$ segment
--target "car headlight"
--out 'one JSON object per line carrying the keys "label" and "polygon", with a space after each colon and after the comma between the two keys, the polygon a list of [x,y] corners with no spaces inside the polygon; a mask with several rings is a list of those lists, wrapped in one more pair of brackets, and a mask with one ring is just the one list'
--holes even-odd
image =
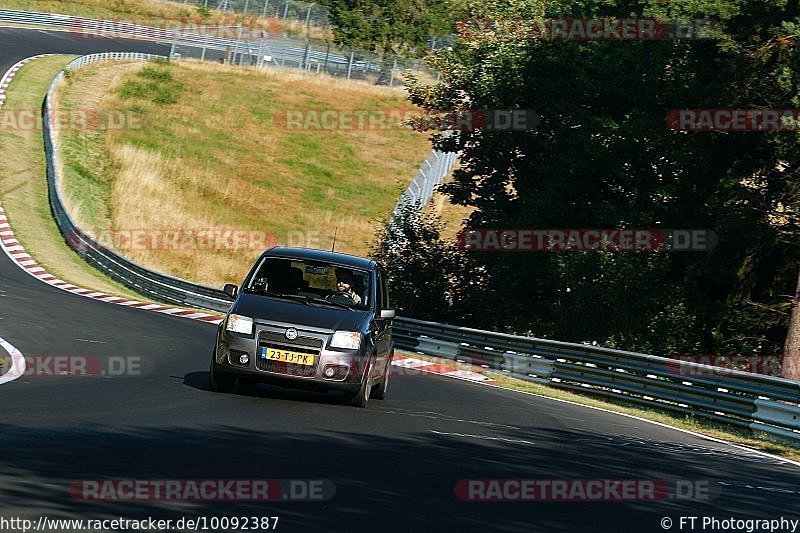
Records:
{"label": "car headlight", "polygon": [[226,326],[226,330],[247,335],[252,335],[253,331],[253,319],[245,316],[234,314],[230,314],[227,320]]}
{"label": "car headlight", "polygon": [[331,348],[340,348],[356,350],[360,348],[362,334],[358,332],[340,331],[336,331],[333,336],[331,342]]}

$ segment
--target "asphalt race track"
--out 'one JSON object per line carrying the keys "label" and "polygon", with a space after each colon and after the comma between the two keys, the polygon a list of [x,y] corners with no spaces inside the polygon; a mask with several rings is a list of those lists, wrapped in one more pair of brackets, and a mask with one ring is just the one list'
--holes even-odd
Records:
{"label": "asphalt race track", "polygon": [[[227,395],[210,393],[205,386],[215,325],[111,305],[66,293],[31,278],[0,253],[0,335],[29,357],[70,356],[95,362],[99,369],[111,369],[120,360],[141,365],[122,376],[24,376],[0,387],[0,517],[146,518],[279,516],[279,531],[508,531],[635,532],[662,531],[661,519],[670,516],[677,531],[679,516],[739,517],[744,519],[790,517],[800,506],[799,466],[645,422],[574,405],[455,380],[426,375],[394,376],[386,402],[372,401],[366,410],[341,405],[336,396],[269,387]],[[98,479],[327,479],[335,486],[336,494],[328,501],[235,502],[89,501],[72,497],[67,489],[75,480]],[[627,502],[463,502],[453,490],[458,480],[487,478],[683,480],[709,482],[712,494],[706,499]],[[68,34],[0,28],[0,72],[22,58],[41,53],[87,53],[103,51],[168,52],[166,47],[149,43],[77,39]]]}

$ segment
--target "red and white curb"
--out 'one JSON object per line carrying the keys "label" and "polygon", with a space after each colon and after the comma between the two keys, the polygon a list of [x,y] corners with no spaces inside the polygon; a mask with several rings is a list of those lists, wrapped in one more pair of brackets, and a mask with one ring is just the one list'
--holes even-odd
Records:
{"label": "red and white curb", "polygon": [[35,59],[51,56],[52,54],[41,54],[24,59],[18,62],[7,71],[0,80],[0,108],[4,105],[7,96],[5,93],[11,81],[23,65]]}
{"label": "red and white curb", "polygon": [[447,361],[441,362],[432,362],[410,357],[401,357],[392,359],[392,365],[395,366],[417,370],[423,372],[435,374],[469,381],[482,382],[492,385],[497,385],[497,382],[488,377],[476,372],[460,367],[454,362]]}
{"label": "red and white curb", "polygon": [[[223,320],[222,315],[165,306],[157,303],[131,300],[76,286],[58,278],[50,273],[28,254],[16,238],[4,210],[0,202],[0,246],[8,257],[24,271],[36,279],[67,292],[108,303],[151,311],[196,320],[218,324]],[[416,369],[423,372],[472,381],[496,384],[493,380],[476,372],[457,367],[453,362],[433,363],[414,358],[393,359],[393,366]],[[0,107],[5,101],[6,97],[5,93],[12,79],[23,65],[35,59],[48,56],[53,54],[45,54],[28,58],[17,63],[5,74],[0,82]],[[24,357],[22,370],[24,373]]]}
{"label": "red and white curb", "polygon": [[151,302],[132,300],[76,286],[58,278],[50,273],[28,254],[15,237],[4,210],[0,203],[0,245],[5,253],[14,263],[31,276],[45,283],[70,293],[105,302],[123,306],[147,310],[170,315],[213,323],[219,323],[222,319],[221,315],[180,308],[172,307]]}

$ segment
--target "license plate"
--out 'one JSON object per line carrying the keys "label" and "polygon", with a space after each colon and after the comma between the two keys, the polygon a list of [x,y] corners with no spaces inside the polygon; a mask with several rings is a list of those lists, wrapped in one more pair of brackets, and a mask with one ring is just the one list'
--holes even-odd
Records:
{"label": "license plate", "polygon": [[308,365],[313,365],[315,356],[311,354],[301,353],[271,348],[262,348],[261,357],[264,359],[274,361],[280,361],[293,364]]}

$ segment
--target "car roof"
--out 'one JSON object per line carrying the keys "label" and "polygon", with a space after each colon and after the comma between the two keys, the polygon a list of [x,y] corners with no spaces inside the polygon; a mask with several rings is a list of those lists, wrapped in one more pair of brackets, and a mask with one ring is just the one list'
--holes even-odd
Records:
{"label": "car roof", "polygon": [[374,269],[378,264],[369,259],[351,255],[340,253],[314,249],[294,247],[274,247],[265,251],[261,256],[268,257],[279,257],[293,259],[327,262],[349,267],[361,269]]}

